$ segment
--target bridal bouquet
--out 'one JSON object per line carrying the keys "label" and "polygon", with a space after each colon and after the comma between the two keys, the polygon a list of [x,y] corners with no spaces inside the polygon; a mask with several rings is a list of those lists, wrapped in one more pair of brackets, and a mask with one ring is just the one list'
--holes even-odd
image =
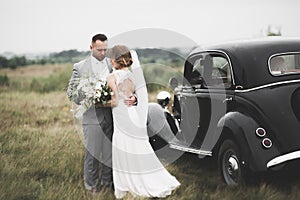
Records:
{"label": "bridal bouquet", "polygon": [[98,104],[105,106],[111,98],[113,94],[112,90],[108,86],[106,81],[100,80],[93,77],[88,77],[90,78],[80,78],[74,81],[74,88],[72,88],[72,93],[69,98],[71,100],[75,102],[79,103],[79,107],[75,110],[75,117],[79,118],[80,117],[81,117],[83,113],[93,105]]}
{"label": "bridal bouquet", "polygon": [[103,105],[106,105],[109,100],[111,100],[111,96],[113,95],[112,89],[108,87],[107,82],[99,81],[97,81],[95,87],[95,94],[93,98],[93,103],[95,104],[99,103]]}

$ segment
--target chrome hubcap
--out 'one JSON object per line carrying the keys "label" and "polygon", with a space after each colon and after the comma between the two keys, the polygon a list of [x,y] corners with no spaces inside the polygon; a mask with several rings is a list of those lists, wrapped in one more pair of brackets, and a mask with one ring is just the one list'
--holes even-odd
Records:
{"label": "chrome hubcap", "polygon": [[239,169],[238,161],[236,157],[237,156],[231,155],[228,160],[228,165],[227,170],[229,175],[233,177],[237,177]]}

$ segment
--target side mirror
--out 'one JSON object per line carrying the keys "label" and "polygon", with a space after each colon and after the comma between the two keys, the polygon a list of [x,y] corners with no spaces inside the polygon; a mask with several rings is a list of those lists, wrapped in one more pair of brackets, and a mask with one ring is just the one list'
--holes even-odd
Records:
{"label": "side mirror", "polygon": [[172,77],[169,81],[169,83],[172,89],[174,90],[178,85],[179,84],[177,79],[174,77]]}

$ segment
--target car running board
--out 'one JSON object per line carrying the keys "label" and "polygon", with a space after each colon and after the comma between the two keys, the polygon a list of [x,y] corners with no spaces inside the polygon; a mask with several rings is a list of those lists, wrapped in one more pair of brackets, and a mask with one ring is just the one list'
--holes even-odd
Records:
{"label": "car running board", "polygon": [[201,155],[208,156],[212,156],[212,152],[211,151],[207,151],[194,148],[179,144],[173,143],[169,143],[169,147],[173,149],[179,150],[181,151],[188,152]]}

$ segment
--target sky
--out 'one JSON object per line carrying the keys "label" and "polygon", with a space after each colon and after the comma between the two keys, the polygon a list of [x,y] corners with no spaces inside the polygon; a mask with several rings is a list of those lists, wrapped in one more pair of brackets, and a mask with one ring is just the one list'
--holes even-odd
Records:
{"label": "sky", "polygon": [[0,0],[0,54],[4,52],[13,52],[19,54],[26,53],[55,52],[72,49],[83,50],[89,50],[90,41],[92,36],[97,33],[104,33],[109,37],[110,41],[127,42],[126,36],[130,35],[132,42],[143,47],[150,46],[183,46],[187,44],[194,43],[199,45],[239,39],[262,37],[270,25],[275,29],[280,29],[283,36],[292,37],[300,37],[300,28],[299,24],[300,14],[300,1],[296,0],[205,0],[120,0],[13,0]]}

